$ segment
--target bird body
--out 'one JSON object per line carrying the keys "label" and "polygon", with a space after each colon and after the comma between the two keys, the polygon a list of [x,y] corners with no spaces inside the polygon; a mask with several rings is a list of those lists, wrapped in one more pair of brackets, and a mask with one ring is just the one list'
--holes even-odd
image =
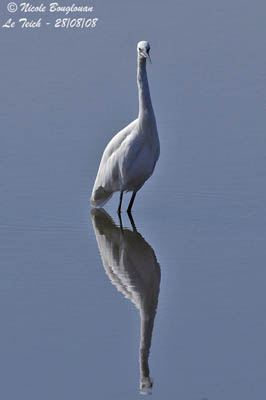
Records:
{"label": "bird body", "polygon": [[127,126],[115,135],[108,144],[103,154],[92,192],[91,201],[91,206],[103,206],[111,197],[114,192],[120,191],[120,202],[118,211],[120,212],[121,208],[122,198],[124,191],[132,191],[133,195],[131,201],[131,207],[127,210],[130,212],[136,193],[143,185],[148,178],[152,175],[154,168],[159,156],[160,148],[158,133],[150,96],[146,70],[146,60],[149,56],[149,46],[148,42],[138,42],[138,70],[137,77],[139,97],[139,114],[137,119],[133,121]]}
{"label": "bird body", "polygon": [[114,286],[139,309],[141,322],[139,354],[140,378],[140,388],[151,388],[152,384],[149,369],[149,355],[151,346],[152,336],[160,288],[161,272],[160,267],[153,249],[136,229],[132,215],[132,223],[133,231],[123,228],[121,218],[121,226],[117,227],[111,217],[102,209],[92,209],[91,216],[94,230],[100,253],[105,271]]}

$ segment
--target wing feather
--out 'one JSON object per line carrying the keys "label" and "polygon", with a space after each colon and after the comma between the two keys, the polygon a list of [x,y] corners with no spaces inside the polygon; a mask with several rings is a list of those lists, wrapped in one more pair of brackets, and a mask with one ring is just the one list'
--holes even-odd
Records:
{"label": "wing feather", "polygon": [[121,176],[119,166],[119,155],[121,148],[127,138],[133,131],[137,124],[137,120],[134,120],[128,125],[115,135],[108,144],[104,150],[98,171],[94,185],[91,198],[91,204],[94,206],[100,206],[105,204],[109,200],[113,193],[120,190],[121,182]]}

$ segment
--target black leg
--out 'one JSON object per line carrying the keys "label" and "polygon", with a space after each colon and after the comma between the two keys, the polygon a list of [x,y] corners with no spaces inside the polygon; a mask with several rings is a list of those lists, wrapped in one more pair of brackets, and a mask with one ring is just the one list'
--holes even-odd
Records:
{"label": "black leg", "polygon": [[124,229],[122,219],[121,213],[119,213],[118,216],[119,220],[120,228],[122,235],[124,235]]}
{"label": "black leg", "polygon": [[120,228],[123,234],[124,227],[123,229],[123,224],[122,220],[121,213],[118,213],[119,220],[120,226]]}
{"label": "black leg", "polygon": [[128,215],[133,231],[133,232],[137,232],[137,231],[133,217],[131,213],[132,212],[128,213]]}
{"label": "black leg", "polygon": [[133,192],[129,205],[127,210],[128,214],[131,214],[131,210],[135,199],[136,193],[137,192]]}
{"label": "black leg", "polygon": [[121,213],[121,208],[123,196],[123,191],[121,191],[120,194],[120,200],[117,212],[118,212],[119,216]]}

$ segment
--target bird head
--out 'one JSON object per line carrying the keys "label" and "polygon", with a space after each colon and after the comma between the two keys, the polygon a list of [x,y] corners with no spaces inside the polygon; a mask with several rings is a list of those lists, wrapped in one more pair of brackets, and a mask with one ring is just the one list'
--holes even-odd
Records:
{"label": "bird head", "polygon": [[149,42],[145,41],[140,41],[137,46],[137,52],[139,57],[145,59],[147,59],[148,58],[151,63],[151,61],[149,54],[150,48]]}

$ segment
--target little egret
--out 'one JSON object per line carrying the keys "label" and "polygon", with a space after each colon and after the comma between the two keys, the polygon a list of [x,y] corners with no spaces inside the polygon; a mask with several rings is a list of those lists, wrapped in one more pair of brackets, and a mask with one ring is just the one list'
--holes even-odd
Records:
{"label": "little egret", "polygon": [[[133,231],[116,226],[113,220],[105,210],[101,209],[91,209],[91,217],[96,238],[105,271],[114,286],[139,309],[141,326],[140,333],[139,359],[140,375],[140,389],[148,389],[152,387],[152,380],[150,376],[149,363],[149,357],[152,339],[152,335],[158,302],[158,298],[160,289],[161,270],[154,251],[142,236],[136,229],[133,218],[131,220]],[[142,394],[148,394],[147,391]]]}
{"label": "little egret", "polygon": [[120,199],[117,213],[121,213],[122,200],[124,191],[129,192],[133,192],[127,211],[130,214],[137,191],[142,187],[145,182],[152,174],[159,156],[160,150],[160,146],[155,117],[152,105],[147,76],[146,67],[146,60],[151,58],[149,57],[150,46],[147,41],[140,41],[137,46],[137,79],[139,103],[139,109],[138,118],[133,121],[127,126],[115,135],[108,144],[103,153],[96,179],[94,185],[91,197],[91,205],[95,207],[102,206],[110,199],[114,192],[120,192]]}

